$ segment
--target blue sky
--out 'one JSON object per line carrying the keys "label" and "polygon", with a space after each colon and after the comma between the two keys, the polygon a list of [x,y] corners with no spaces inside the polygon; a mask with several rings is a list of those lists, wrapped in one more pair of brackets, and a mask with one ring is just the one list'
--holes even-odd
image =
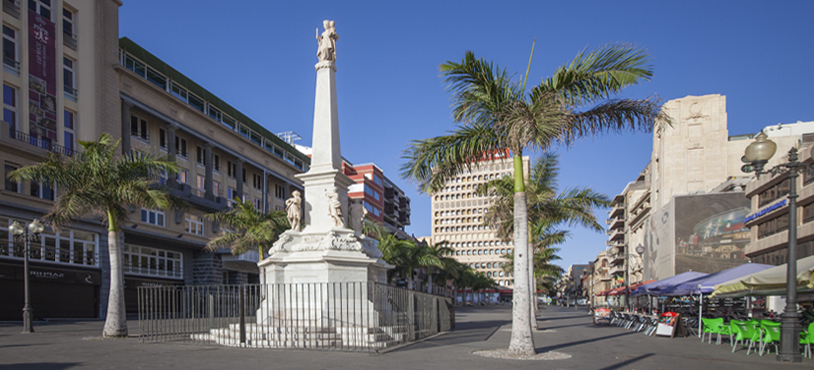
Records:
{"label": "blue sky", "polygon": [[[455,127],[450,117],[450,101],[437,67],[446,60],[460,61],[467,50],[521,75],[528,62],[533,38],[536,44],[528,85],[537,84],[580,51],[615,42],[634,43],[650,52],[655,73],[652,81],[623,91],[622,97],[639,98],[656,95],[666,100],[693,95],[719,94],[726,95],[729,135],[751,134],[770,124],[814,120],[814,1],[673,1],[371,1],[125,0],[120,10],[120,36],[128,37],[274,133],[292,130],[304,137],[299,144],[311,145],[317,44],[314,34],[325,18],[337,21],[337,85],[342,155],[354,163],[374,162],[412,198],[412,223],[406,231],[417,236],[430,235],[430,201],[413,184],[399,178],[401,154],[411,140],[441,135]],[[561,163],[560,187],[587,186],[613,197],[646,166],[652,147],[651,134],[626,134],[582,139],[570,147],[560,147]],[[576,228],[560,253],[562,266],[590,261],[605,247],[606,235]],[[604,226],[606,209],[596,212]]]}

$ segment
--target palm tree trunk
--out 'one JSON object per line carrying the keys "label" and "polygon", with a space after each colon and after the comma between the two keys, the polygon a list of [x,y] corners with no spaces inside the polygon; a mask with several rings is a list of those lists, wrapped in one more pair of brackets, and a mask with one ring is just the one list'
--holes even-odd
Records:
{"label": "palm tree trunk", "polygon": [[514,282],[514,299],[511,336],[509,351],[518,354],[532,355],[536,354],[530,321],[530,315],[528,266],[530,257],[528,253],[528,213],[526,199],[523,168],[521,151],[514,150],[514,176],[515,180],[514,193],[514,234],[515,248],[514,269],[515,273]]}
{"label": "palm tree trunk", "polygon": [[528,265],[529,281],[530,285],[529,294],[529,301],[530,321],[532,330],[537,330],[536,309],[536,287],[534,275],[534,249],[533,244],[531,240],[532,236],[529,231],[528,256],[529,261]]}
{"label": "palm tree trunk", "polygon": [[120,232],[116,230],[117,226],[114,220],[109,220],[108,245],[110,269],[110,288],[106,319],[103,331],[103,337],[107,338],[126,337],[128,333],[126,318],[123,284],[122,258],[120,240]]}
{"label": "palm tree trunk", "polygon": [[428,267],[428,290],[427,292],[431,294],[433,293],[432,284],[432,267]]}

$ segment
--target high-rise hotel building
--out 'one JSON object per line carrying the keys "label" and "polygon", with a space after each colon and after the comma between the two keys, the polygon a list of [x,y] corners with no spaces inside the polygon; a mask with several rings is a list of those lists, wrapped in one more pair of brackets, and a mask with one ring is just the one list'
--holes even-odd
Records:
{"label": "high-rise hotel building", "polygon": [[[432,228],[431,240],[434,244],[446,241],[454,251],[453,257],[458,261],[468,265],[476,271],[484,273],[500,285],[509,287],[513,285],[513,275],[504,272],[503,267],[508,261],[501,256],[513,253],[514,245],[512,241],[503,241],[498,238],[496,230],[484,225],[485,216],[493,200],[491,196],[480,196],[476,194],[477,187],[491,180],[513,174],[513,161],[507,151],[496,155],[493,159],[482,161],[472,165],[471,169],[460,174],[445,184],[444,188],[431,196]],[[529,166],[529,157],[523,157],[524,174],[528,174]]]}

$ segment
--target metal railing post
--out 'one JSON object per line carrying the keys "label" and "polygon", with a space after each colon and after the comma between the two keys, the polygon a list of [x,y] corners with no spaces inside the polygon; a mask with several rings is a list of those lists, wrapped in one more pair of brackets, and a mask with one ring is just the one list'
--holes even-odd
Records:
{"label": "metal railing post", "polygon": [[239,311],[240,309],[239,315],[240,337],[240,343],[245,345],[246,341],[246,337],[245,314],[245,302],[244,287],[242,284],[239,288]]}

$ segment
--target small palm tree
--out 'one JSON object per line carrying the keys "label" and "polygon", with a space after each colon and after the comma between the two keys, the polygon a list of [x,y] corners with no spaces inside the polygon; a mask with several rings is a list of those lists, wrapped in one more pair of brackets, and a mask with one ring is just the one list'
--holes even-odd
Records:
{"label": "small palm tree", "polygon": [[536,353],[532,335],[529,276],[528,235],[528,214],[522,158],[524,150],[549,150],[559,143],[571,143],[577,138],[628,129],[650,131],[660,114],[659,99],[613,99],[624,88],[651,79],[652,71],[646,52],[628,45],[618,44],[604,46],[588,53],[582,52],[570,63],[557,69],[553,75],[527,91],[525,84],[529,70],[521,83],[506,71],[468,51],[461,62],[446,62],[439,67],[453,94],[453,118],[461,125],[448,135],[413,142],[404,155],[407,161],[402,168],[403,177],[417,180],[420,190],[431,194],[441,189],[445,183],[483,158],[493,159],[496,152],[507,149],[511,151],[514,166],[513,203],[514,241],[518,254],[515,260],[517,274],[515,281],[512,331],[509,349],[512,353],[532,355]]}
{"label": "small palm tree", "polygon": [[205,248],[209,251],[216,251],[222,248],[230,248],[233,255],[239,255],[253,249],[258,251],[260,260],[264,260],[264,255],[283,232],[290,228],[286,212],[275,210],[268,213],[264,213],[254,207],[250,201],[242,201],[235,197],[235,205],[221,212],[206,214],[206,218],[219,222],[226,227],[221,227],[221,232],[217,237],[210,239]]}
{"label": "small palm tree", "polygon": [[21,168],[10,173],[9,178],[14,181],[53,182],[58,190],[58,196],[52,208],[43,218],[57,229],[81,217],[100,216],[105,220],[108,230],[108,246],[110,269],[110,288],[106,319],[103,331],[103,337],[126,337],[128,333],[125,312],[121,247],[122,238],[120,225],[126,221],[130,207],[168,209],[175,203],[165,189],[156,187],[162,173],[173,175],[179,170],[175,162],[159,156],[143,154],[116,155],[119,141],[114,141],[111,135],[103,133],[98,141],[79,141],[82,150],[73,157],[65,157],[52,153],[42,163]]}
{"label": "small palm tree", "polygon": [[383,225],[373,222],[365,222],[363,232],[372,237],[378,241],[377,245],[379,249],[383,254],[382,259],[386,262],[395,267],[387,271],[388,282],[391,282],[397,275],[405,277],[410,276],[407,271],[406,260],[408,257],[408,251],[413,247],[414,243],[408,240],[401,240],[387,230]]}

